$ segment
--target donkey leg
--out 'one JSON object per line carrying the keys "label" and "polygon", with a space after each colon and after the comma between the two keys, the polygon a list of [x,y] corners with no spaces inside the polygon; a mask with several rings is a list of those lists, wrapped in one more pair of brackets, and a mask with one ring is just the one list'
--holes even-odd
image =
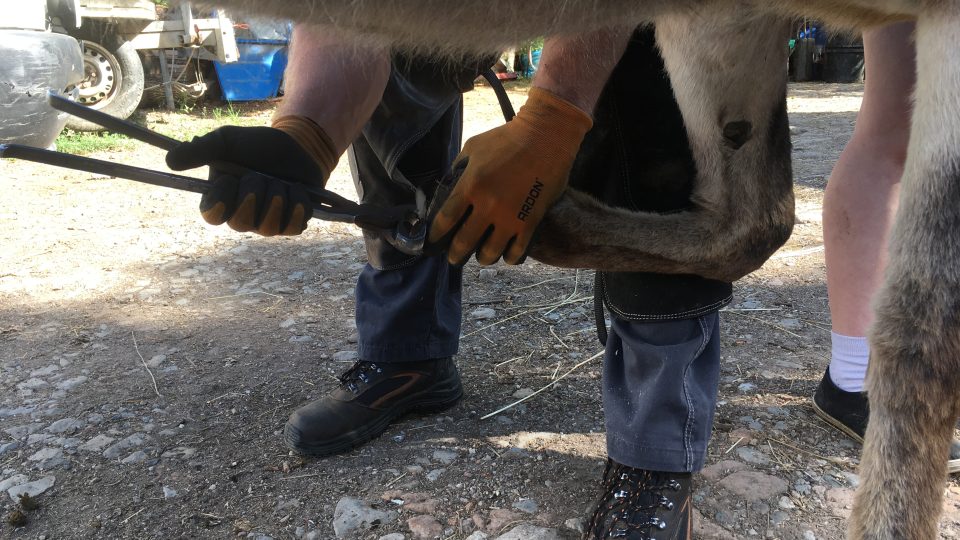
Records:
{"label": "donkey leg", "polygon": [[788,238],[794,222],[789,130],[786,108],[786,48],[782,45],[789,32],[789,21],[765,11],[746,8],[730,11],[724,2],[656,18],[657,40],[685,126],[697,173],[689,208],[675,213],[663,214],[608,207],[573,188],[552,208],[541,225],[530,255],[541,262],[559,266],[589,268],[607,271],[637,271],[696,274],[704,277],[732,281],[759,267]]}
{"label": "donkey leg", "polygon": [[953,2],[930,2],[931,8],[920,17],[917,30],[918,82],[909,153],[902,188],[900,210],[891,240],[890,266],[877,305],[877,321],[871,333],[871,360],[868,384],[871,412],[861,464],[861,481],[848,534],[854,539],[931,539],[936,537],[951,434],[958,414],[958,392],[960,388],[960,186],[960,57],[955,48],[960,36],[960,4]]}

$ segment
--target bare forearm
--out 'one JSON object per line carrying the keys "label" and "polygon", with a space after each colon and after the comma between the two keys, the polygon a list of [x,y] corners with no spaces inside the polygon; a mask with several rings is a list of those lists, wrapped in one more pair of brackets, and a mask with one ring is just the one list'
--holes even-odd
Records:
{"label": "bare forearm", "polygon": [[585,34],[549,38],[545,41],[541,63],[534,80],[534,85],[549,91],[572,103],[590,115],[610,74],[622,55],[633,31],[632,27],[601,30]]}
{"label": "bare forearm", "polygon": [[385,50],[363,46],[343,36],[332,35],[324,30],[298,25],[294,31],[289,62],[285,75],[285,96],[276,116],[299,115],[309,117],[324,129],[339,153],[343,153],[358,135],[381,99],[390,71],[389,53]]}

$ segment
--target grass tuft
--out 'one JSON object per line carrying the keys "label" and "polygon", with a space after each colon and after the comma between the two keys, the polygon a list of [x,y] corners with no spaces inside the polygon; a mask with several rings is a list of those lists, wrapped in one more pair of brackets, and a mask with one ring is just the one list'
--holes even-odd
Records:
{"label": "grass tuft", "polygon": [[116,151],[134,148],[134,141],[123,135],[104,132],[77,132],[70,130],[64,130],[56,140],[55,143],[58,151],[71,154],[82,155],[104,151]]}

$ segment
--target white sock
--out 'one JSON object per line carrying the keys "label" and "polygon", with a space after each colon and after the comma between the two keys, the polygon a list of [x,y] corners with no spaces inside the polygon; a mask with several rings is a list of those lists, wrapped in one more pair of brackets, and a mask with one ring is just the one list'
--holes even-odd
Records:
{"label": "white sock", "polygon": [[845,392],[859,392],[863,391],[869,358],[869,346],[866,337],[856,337],[846,336],[831,332],[832,349],[831,353],[830,376],[835,385]]}

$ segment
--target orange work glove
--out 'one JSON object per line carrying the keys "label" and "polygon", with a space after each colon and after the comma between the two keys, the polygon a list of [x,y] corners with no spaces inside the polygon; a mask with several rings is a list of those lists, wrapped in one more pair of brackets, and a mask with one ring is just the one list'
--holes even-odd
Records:
{"label": "orange work glove", "polygon": [[[201,197],[200,209],[203,220],[213,225],[228,224],[232,229],[242,232],[252,231],[265,236],[301,234],[312,214],[312,205],[304,185],[323,187],[337,161],[337,152],[329,138],[321,127],[306,117],[291,115],[277,118],[271,127],[245,127],[227,126],[180,144],[167,154],[167,163],[175,171],[211,164],[209,179],[212,187]],[[215,161],[233,163],[261,173],[250,173],[239,176],[217,169]]]}
{"label": "orange work glove", "polygon": [[577,107],[546,90],[534,87],[530,92],[527,101],[512,121],[467,140],[453,168],[463,168],[462,176],[430,225],[429,243],[444,245],[449,238],[448,259],[452,264],[463,264],[475,251],[479,263],[486,265],[493,264],[502,256],[508,265],[522,262],[537,226],[547,211],[566,188],[569,173],[583,138],[592,125],[592,119]]}

